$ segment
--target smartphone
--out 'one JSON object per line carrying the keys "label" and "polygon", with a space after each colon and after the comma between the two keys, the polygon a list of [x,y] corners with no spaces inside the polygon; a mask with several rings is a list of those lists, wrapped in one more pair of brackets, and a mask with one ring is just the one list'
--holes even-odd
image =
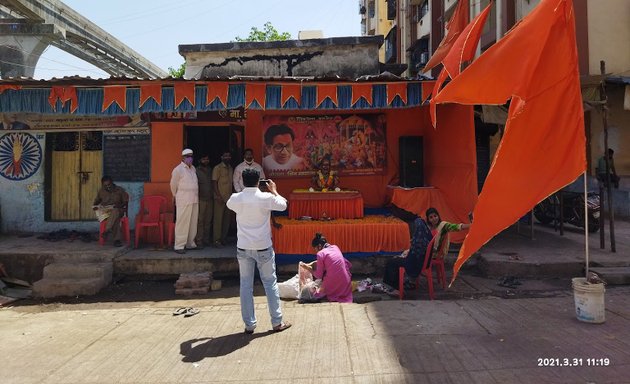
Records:
{"label": "smartphone", "polygon": [[260,179],[259,182],[259,189],[264,192],[268,192],[269,190],[268,185],[269,187],[269,180],[267,179]]}
{"label": "smartphone", "polygon": [[262,184],[266,185],[270,182],[269,181],[268,179],[260,179],[259,181],[259,185],[264,185]]}

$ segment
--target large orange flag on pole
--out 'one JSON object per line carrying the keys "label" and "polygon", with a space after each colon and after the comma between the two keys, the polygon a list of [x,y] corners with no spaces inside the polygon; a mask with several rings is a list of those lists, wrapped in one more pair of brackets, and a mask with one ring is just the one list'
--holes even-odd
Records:
{"label": "large orange flag on pole", "polygon": [[462,265],[469,257],[495,235],[515,222],[539,202],[562,187],[570,183],[585,171],[586,163],[584,126],[578,67],[573,4],[571,0],[542,0],[540,4],[502,39],[489,49],[453,80],[435,97],[435,103],[486,104],[502,105],[511,98],[505,131],[474,212],[474,221],[464,242],[454,267],[454,279]]}
{"label": "large orange flag on pole", "polygon": [[427,72],[441,62],[451,49],[452,46],[467,25],[470,17],[470,9],[469,0],[459,0],[449,22],[446,24],[447,33],[430,59],[424,67],[423,72]]}

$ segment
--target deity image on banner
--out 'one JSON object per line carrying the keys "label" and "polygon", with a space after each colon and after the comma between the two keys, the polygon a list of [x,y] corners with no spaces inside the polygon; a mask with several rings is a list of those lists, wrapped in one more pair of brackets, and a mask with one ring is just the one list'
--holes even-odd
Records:
{"label": "deity image on banner", "polygon": [[367,175],[382,174],[386,167],[386,117],[382,114],[349,114],[345,115],[295,116],[264,116],[263,121],[263,158],[262,165],[268,177],[311,176],[315,174],[322,159],[330,158],[332,168],[338,175]]}

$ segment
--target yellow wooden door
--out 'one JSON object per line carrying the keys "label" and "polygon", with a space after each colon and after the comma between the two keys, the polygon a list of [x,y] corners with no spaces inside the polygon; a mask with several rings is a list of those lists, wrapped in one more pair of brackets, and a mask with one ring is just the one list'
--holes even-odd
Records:
{"label": "yellow wooden door", "polygon": [[51,162],[51,208],[50,212],[51,220],[58,221],[87,220],[96,220],[92,208],[92,203],[100,186],[100,180],[102,176],[102,132],[64,132],[54,134]]}

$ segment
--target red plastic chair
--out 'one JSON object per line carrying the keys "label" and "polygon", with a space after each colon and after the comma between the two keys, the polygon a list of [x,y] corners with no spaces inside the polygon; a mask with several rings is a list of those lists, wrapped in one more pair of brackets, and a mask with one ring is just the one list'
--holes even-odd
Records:
{"label": "red plastic chair", "polygon": [[[432,268],[435,263],[436,267],[437,277],[444,289],[446,286],[444,263],[443,258],[437,259],[433,259],[431,254],[435,239],[435,236],[428,244],[424,260],[424,264],[419,275],[416,280],[416,286],[419,290],[420,275],[426,276],[429,296],[434,301],[433,278],[433,272]],[[401,301],[404,297],[404,281],[405,267],[399,267],[399,298]]]}
{"label": "red plastic chair", "polygon": [[[123,236],[125,243],[129,246],[131,245],[130,232],[129,222],[128,217],[128,206],[129,196],[127,192],[127,204],[125,204],[124,209],[123,217],[120,218],[120,223]],[[103,238],[103,234],[105,231],[107,219],[100,222],[99,231],[99,241],[98,241],[101,246],[105,244],[105,239]]]}
{"label": "red plastic chair", "polygon": [[135,248],[138,248],[139,241],[144,228],[149,228],[154,227],[158,229],[160,241],[160,247],[163,247],[164,241],[164,233],[162,215],[166,208],[166,198],[162,196],[155,195],[151,196],[145,196],[140,199],[140,212],[136,215],[135,240]]}

